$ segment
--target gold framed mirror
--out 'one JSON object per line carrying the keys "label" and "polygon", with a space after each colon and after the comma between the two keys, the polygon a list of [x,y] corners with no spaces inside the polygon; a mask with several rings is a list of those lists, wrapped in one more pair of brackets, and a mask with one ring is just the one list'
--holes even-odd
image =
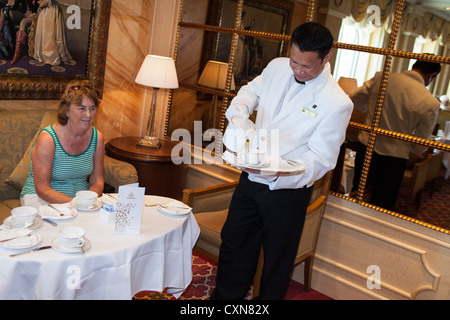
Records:
{"label": "gold framed mirror", "polygon": [[[382,110],[387,80],[391,72],[399,72],[408,69],[413,61],[417,59],[441,63],[442,72],[428,88],[436,97],[445,94],[449,91],[450,67],[449,49],[450,45],[450,15],[439,8],[425,7],[413,0],[383,1],[358,1],[360,6],[354,6],[352,1],[280,1],[292,6],[292,17],[286,27],[284,32],[274,33],[242,28],[242,19],[245,6],[251,5],[258,1],[226,0],[237,4],[231,11],[234,15],[234,25],[222,25],[220,9],[225,0],[183,0],[181,6],[175,56],[180,84],[180,89],[173,93],[169,102],[165,135],[170,137],[174,129],[183,128],[193,132],[195,121],[206,122],[211,103],[210,96],[217,95],[219,99],[217,119],[217,129],[222,133],[227,125],[224,114],[229,103],[235,94],[232,88],[233,73],[237,70],[236,66],[239,47],[239,37],[246,36],[280,43],[289,41],[292,27],[307,21],[315,21],[323,24],[331,30],[335,38],[334,49],[334,58],[331,62],[335,77],[357,79],[357,87],[377,73],[382,71],[383,81],[378,93],[378,100],[374,119],[369,125],[363,121],[363,117],[355,112],[349,124],[347,138],[355,137],[358,131],[367,131],[370,137],[364,162],[364,167],[358,190],[352,195],[337,189],[332,191],[333,195],[449,234],[449,220],[439,226],[404,214],[400,211],[393,211],[373,205],[367,201],[366,183],[374,146],[377,137],[383,136],[433,149],[437,152],[450,152],[450,145],[434,136],[425,139],[379,128],[379,116]],[[212,89],[199,86],[197,82],[203,67],[209,57],[205,55],[205,46],[217,48],[218,35],[227,35],[229,39],[228,70],[225,87],[221,89]],[[213,39],[212,43],[204,44],[205,39]],[[208,24],[210,21],[216,21],[214,25]],[[211,15],[217,19],[211,20]],[[260,1],[264,5],[267,1]]]}

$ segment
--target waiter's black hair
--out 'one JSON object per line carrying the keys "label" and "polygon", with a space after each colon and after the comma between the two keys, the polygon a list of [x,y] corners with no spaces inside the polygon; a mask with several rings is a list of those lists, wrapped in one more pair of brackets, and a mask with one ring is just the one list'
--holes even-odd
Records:
{"label": "waiter's black hair", "polygon": [[326,55],[330,52],[333,44],[333,37],[329,29],[318,23],[312,22],[308,22],[298,26],[292,33],[291,41],[291,45],[295,43],[302,52],[309,51],[316,51],[321,59],[324,59]]}

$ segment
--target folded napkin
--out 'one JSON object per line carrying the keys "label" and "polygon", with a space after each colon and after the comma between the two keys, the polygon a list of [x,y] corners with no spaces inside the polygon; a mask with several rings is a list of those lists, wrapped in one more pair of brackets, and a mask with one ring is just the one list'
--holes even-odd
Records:
{"label": "folded napkin", "polygon": [[[49,206],[48,205],[40,206],[38,210],[39,214],[43,217],[55,218],[68,217],[74,216],[76,214],[76,210],[72,207],[70,203],[66,203],[62,204],[51,204],[56,208],[60,211],[60,212]],[[60,214],[61,212],[63,215],[62,217]]]}
{"label": "folded napkin", "polygon": [[17,237],[22,237],[27,235],[33,231],[29,229],[22,229],[18,228],[16,229],[4,229],[0,230],[0,241],[5,241],[5,240]]}
{"label": "folded napkin", "polygon": [[182,215],[187,214],[191,212],[192,208],[179,201],[173,201],[166,203],[162,204],[158,204],[158,209],[165,213],[177,215]]}
{"label": "folded napkin", "polygon": [[102,197],[99,198],[102,203],[110,203],[114,204],[118,202],[118,195],[115,195],[103,194]]}
{"label": "folded napkin", "polygon": [[[0,241],[5,240],[7,240],[2,242],[0,244],[5,247],[11,247],[9,248],[31,245],[36,242],[37,236],[32,230],[26,229],[2,229],[0,232]],[[12,239],[8,240],[7,239]]]}

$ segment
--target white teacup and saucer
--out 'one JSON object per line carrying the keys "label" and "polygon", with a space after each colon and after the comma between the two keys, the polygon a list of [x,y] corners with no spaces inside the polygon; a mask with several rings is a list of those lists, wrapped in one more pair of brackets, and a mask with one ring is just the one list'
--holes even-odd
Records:
{"label": "white teacup and saucer", "polygon": [[74,197],[70,203],[70,204],[77,209],[83,211],[94,211],[100,209],[102,205],[100,201],[98,201],[98,195],[96,192],[85,190],[81,191],[78,191],[76,194],[75,199]]}
{"label": "white teacup and saucer", "polygon": [[36,228],[41,225],[42,221],[40,216],[37,215],[37,209],[33,207],[29,206],[21,206],[15,208],[11,210],[11,216],[8,217],[3,221],[6,226],[10,228],[27,228],[32,229]]}
{"label": "white teacup and saucer", "polygon": [[61,229],[58,236],[52,242],[52,247],[57,250],[62,252],[69,253],[83,253],[90,247],[90,243],[88,239],[86,239],[84,229],[74,226],[68,226]]}

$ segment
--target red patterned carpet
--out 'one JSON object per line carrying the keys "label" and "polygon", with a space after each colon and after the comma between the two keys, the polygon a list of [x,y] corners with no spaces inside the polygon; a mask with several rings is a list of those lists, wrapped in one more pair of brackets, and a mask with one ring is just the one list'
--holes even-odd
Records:
{"label": "red patterned carpet", "polygon": [[[208,300],[215,286],[217,264],[212,260],[193,251],[193,278],[191,283],[185,291],[179,298],[179,300]],[[284,300],[332,300],[332,299],[313,290],[306,292],[304,289],[303,285],[295,281],[290,280],[288,291]],[[166,292],[162,292],[142,291],[134,296],[134,300],[175,300],[174,296]],[[246,297],[246,299],[251,299],[251,288]]]}
{"label": "red patterned carpet", "polygon": [[[430,199],[430,188],[427,187],[422,194],[420,204],[419,210],[417,210],[414,204],[411,204],[407,215],[413,218],[445,229],[450,230],[450,178],[445,180],[442,173],[442,176],[437,180],[435,189]],[[405,206],[405,199],[400,195],[397,201],[397,212],[402,213]]]}

